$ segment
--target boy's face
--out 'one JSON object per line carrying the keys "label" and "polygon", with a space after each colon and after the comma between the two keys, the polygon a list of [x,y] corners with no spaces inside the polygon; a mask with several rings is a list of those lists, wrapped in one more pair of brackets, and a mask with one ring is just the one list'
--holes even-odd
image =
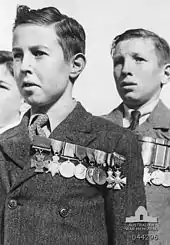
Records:
{"label": "boy's face", "polygon": [[11,122],[11,120],[15,118],[18,114],[20,109],[22,99],[15,80],[14,78],[8,70],[5,64],[0,64],[0,127],[2,127]]}
{"label": "boy's face", "polygon": [[135,108],[144,104],[150,100],[159,96],[161,89],[161,76],[163,71],[163,67],[158,66],[158,57],[155,50],[153,42],[149,39],[137,38],[133,38],[131,39],[122,41],[116,46],[113,58],[114,68],[114,76],[118,92],[125,104],[131,108]]}
{"label": "boy's face", "polygon": [[67,94],[67,90],[69,82],[70,67],[69,62],[64,61],[64,55],[62,49],[57,40],[57,36],[53,25],[49,26],[43,26],[31,24],[23,24],[15,28],[13,35],[13,45],[14,67],[14,73],[21,93],[29,104],[36,107],[54,104],[62,95]]}

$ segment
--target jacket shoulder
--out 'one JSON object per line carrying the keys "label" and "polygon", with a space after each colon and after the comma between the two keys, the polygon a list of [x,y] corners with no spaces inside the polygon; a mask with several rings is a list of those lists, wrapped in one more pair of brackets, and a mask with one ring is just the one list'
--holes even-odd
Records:
{"label": "jacket shoulder", "polygon": [[108,114],[102,115],[103,119],[104,117],[105,119],[110,121],[119,125],[122,125],[123,111],[124,111],[123,107],[123,103],[122,103],[117,107],[115,108],[110,112]]}
{"label": "jacket shoulder", "polygon": [[92,116],[92,126],[95,131],[99,131],[114,132],[118,132],[116,133],[121,132],[123,134],[127,132],[128,130],[109,120],[108,120],[102,116]]}
{"label": "jacket shoulder", "polygon": [[168,131],[170,131],[170,109],[167,107],[166,107],[164,103],[160,100],[156,107],[155,108],[151,113],[149,119],[148,117],[148,121],[149,125],[151,125],[153,129],[157,130],[158,129],[165,131],[169,133]]}

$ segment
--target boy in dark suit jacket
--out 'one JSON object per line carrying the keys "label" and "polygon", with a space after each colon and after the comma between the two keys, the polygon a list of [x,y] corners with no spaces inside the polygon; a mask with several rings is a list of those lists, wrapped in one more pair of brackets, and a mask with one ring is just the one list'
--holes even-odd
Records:
{"label": "boy in dark suit jacket", "polygon": [[130,128],[137,134],[141,136],[143,158],[145,167],[144,172],[144,180],[147,199],[147,210],[151,216],[157,217],[159,226],[157,233],[158,237],[154,238],[153,233],[149,236],[150,244],[166,245],[170,243],[170,210],[169,206],[170,184],[169,168],[170,162],[169,152],[170,134],[170,110],[164,105],[160,99],[160,95],[163,85],[170,81],[170,49],[167,42],[156,34],[147,30],[141,29],[132,29],[127,31],[116,37],[113,42],[111,53],[113,60],[114,72],[114,76],[118,92],[123,101],[117,108],[104,117],[121,126]]}
{"label": "boy in dark suit jacket", "polygon": [[108,244],[129,245],[138,243],[126,221],[128,217],[135,215],[135,211],[141,206],[145,207],[145,196],[142,177],[143,173],[143,166],[139,146],[135,137],[131,132],[100,118],[93,116],[84,109],[81,104],[72,98],[72,91],[73,85],[85,66],[85,34],[82,26],[75,20],[60,13],[56,8],[51,7],[35,10],[30,9],[26,6],[19,5],[13,31],[13,45],[14,67],[15,76],[21,93],[32,108],[24,117],[20,125],[14,129],[8,131],[1,136],[0,144],[2,155],[0,155],[0,216],[1,244],[51,245],[56,244],[66,245],[70,244],[85,245],[104,245]]}

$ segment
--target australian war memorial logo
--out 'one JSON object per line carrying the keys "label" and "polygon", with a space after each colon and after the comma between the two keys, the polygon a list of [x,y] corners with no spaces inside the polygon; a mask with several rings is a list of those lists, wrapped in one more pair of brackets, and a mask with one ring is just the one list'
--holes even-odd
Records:
{"label": "australian war memorial logo", "polygon": [[125,224],[125,229],[131,238],[131,240],[135,240],[135,241],[139,240],[144,242],[140,244],[146,244],[146,241],[153,241],[154,243],[152,244],[157,244],[157,243],[154,242],[160,242],[158,237],[157,232],[159,228],[158,219],[157,217],[154,217],[148,214],[147,210],[143,206],[139,206],[137,210],[136,211],[134,216],[126,217]]}
{"label": "australian war memorial logo", "polygon": [[148,213],[145,208],[146,207],[141,206],[136,210],[135,215],[136,216],[131,216],[126,218],[126,223],[136,223],[134,222],[141,223],[158,223],[158,218],[154,217],[148,215]]}

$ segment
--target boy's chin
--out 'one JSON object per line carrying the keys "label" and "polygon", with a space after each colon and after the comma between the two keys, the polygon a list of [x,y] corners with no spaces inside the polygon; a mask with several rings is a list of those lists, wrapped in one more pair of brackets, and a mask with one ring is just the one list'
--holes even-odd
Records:
{"label": "boy's chin", "polygon": [[142,104],[142,102],[140,100],[132,98],[130,98],[125,100],[124,99],[124,104],[126,104],[128,108],[133,109],[140,107]]}

